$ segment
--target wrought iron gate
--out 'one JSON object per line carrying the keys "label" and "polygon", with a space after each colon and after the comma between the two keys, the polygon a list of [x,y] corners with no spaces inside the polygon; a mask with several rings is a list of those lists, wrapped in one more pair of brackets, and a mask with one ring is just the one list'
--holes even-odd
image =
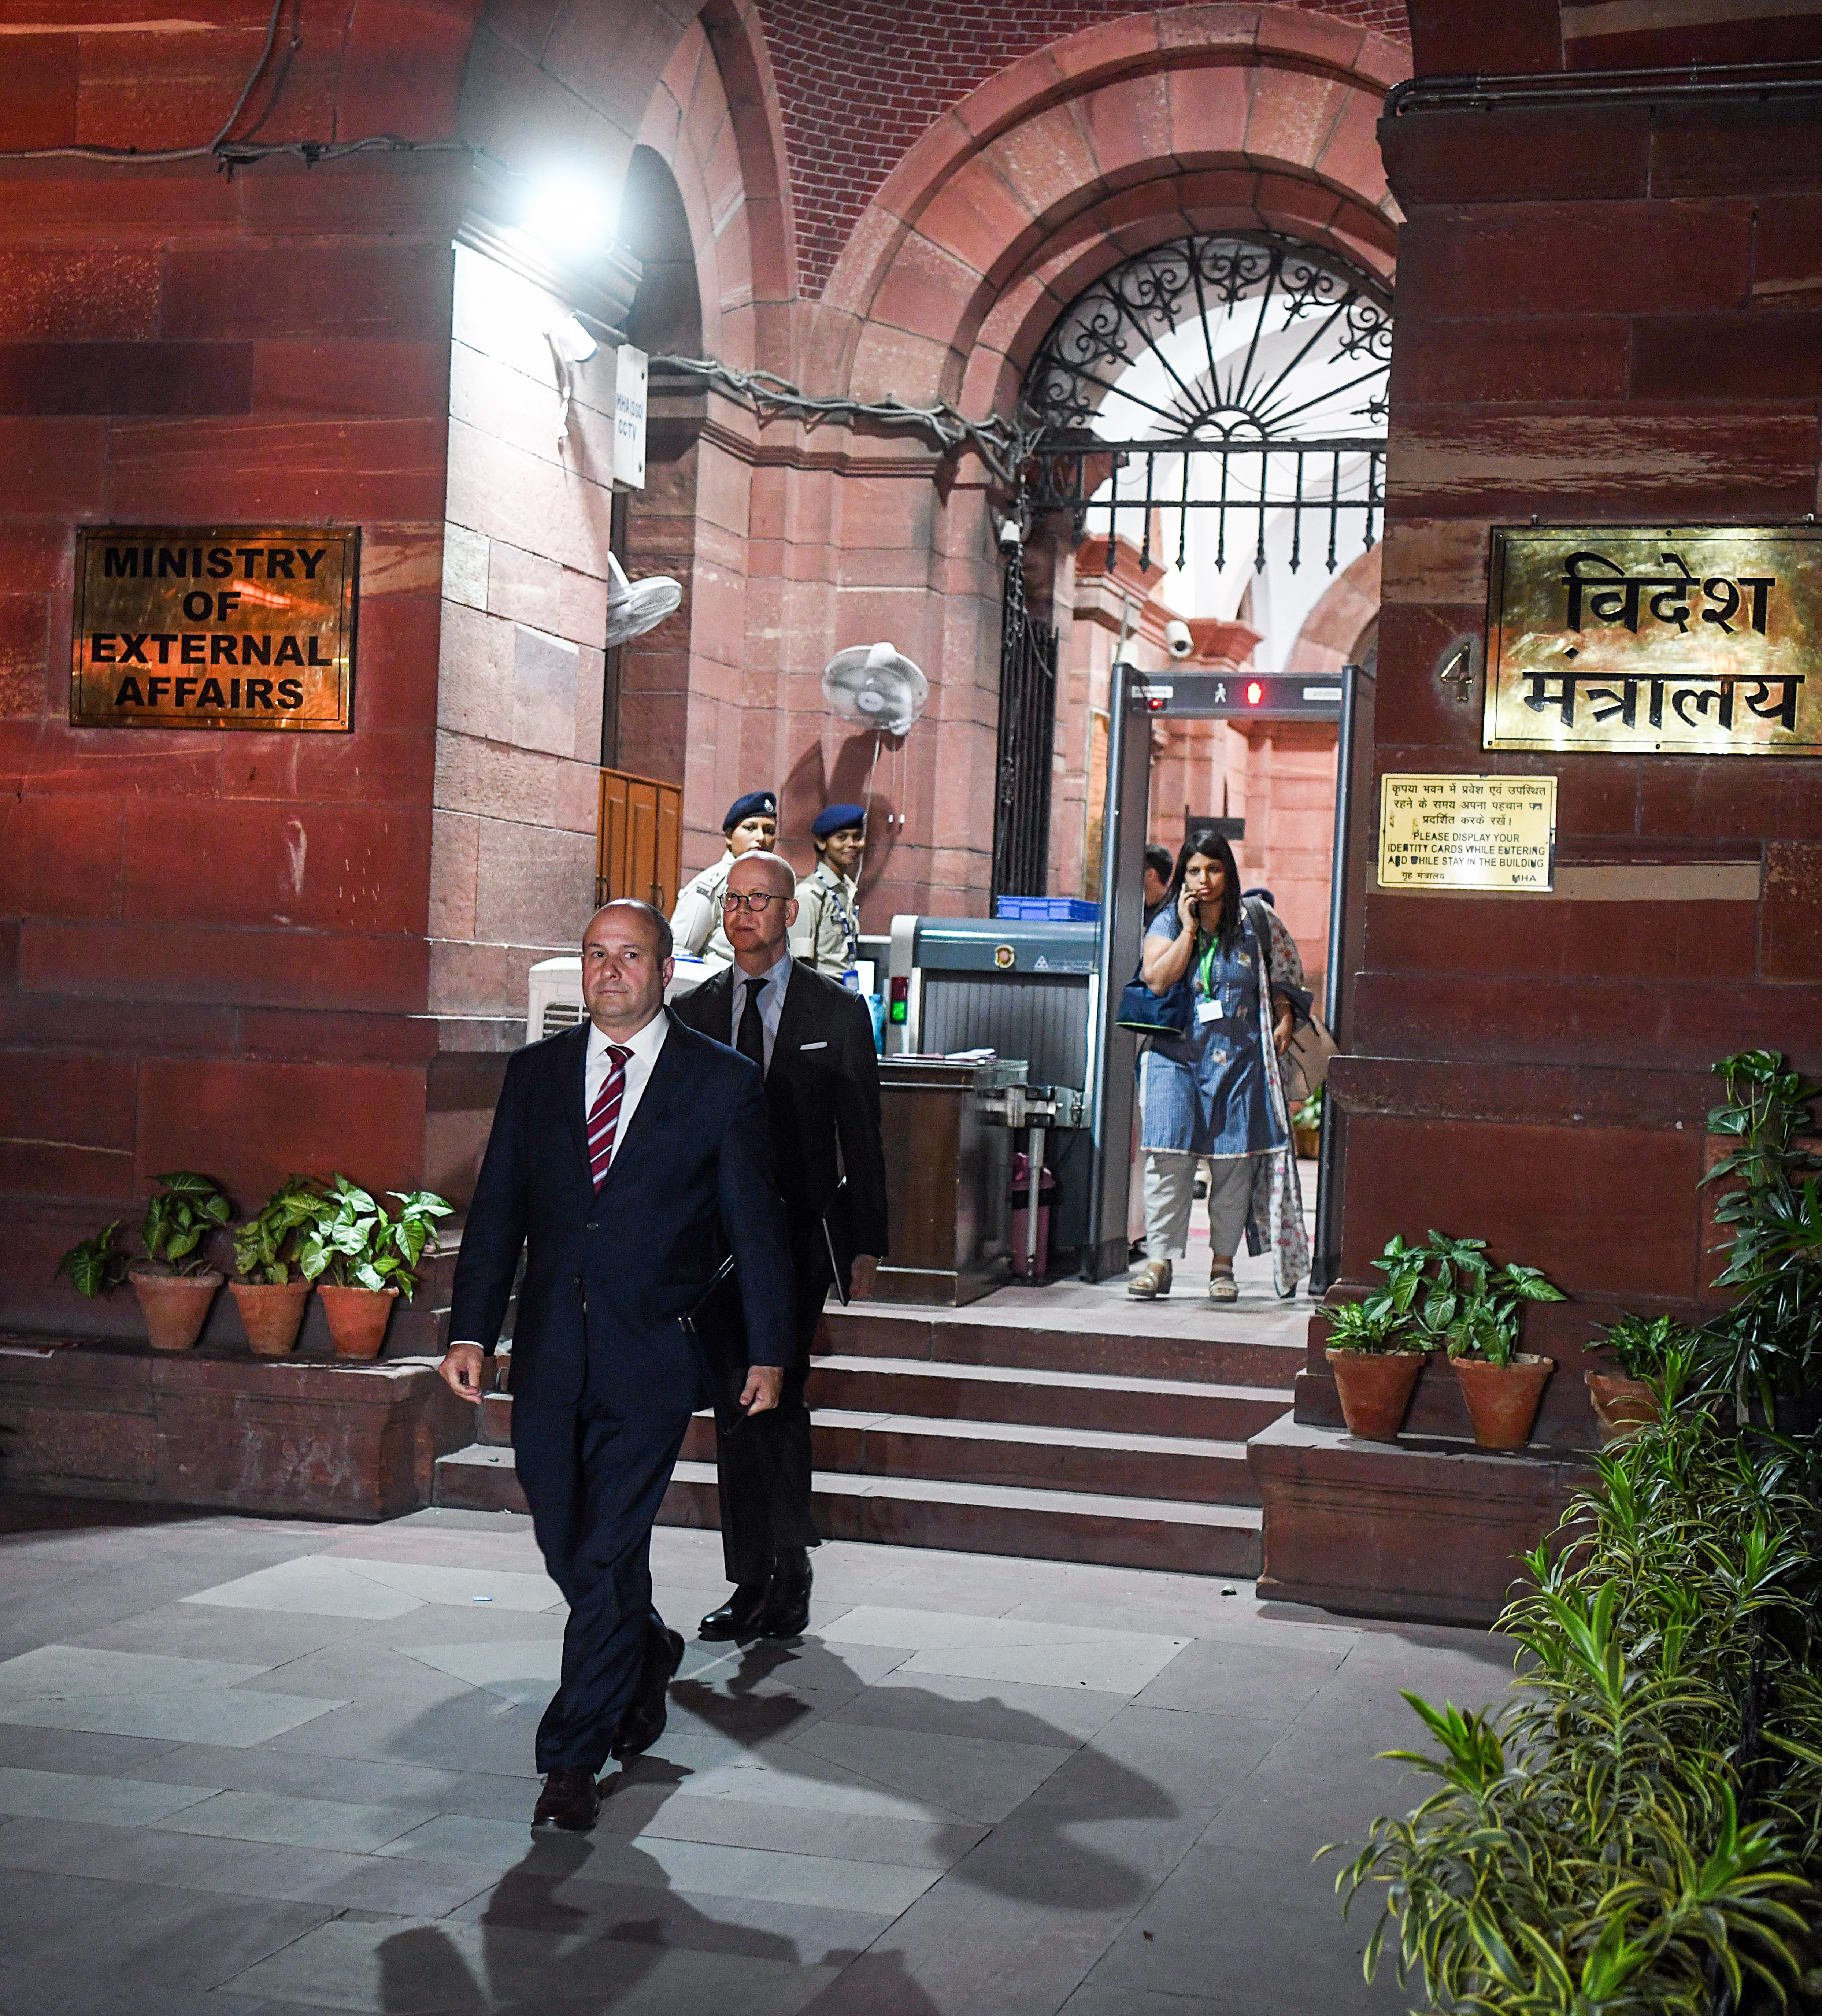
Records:
{"label": "wrought iron gate", "polygon": [[[1140,563],[1186,563],[1192,514],[1213,511],[1215,567],[1245,559],[1262,573],[1271,527],[1288,521],[1281,558],[1294,574],[1309,557],[1337,571],[1345,538],[1371,549],[1384,521],[1386,440],[1376,429],[1385,421],[1392,328],[1389,290],[1380,278],[1335,252],[1267,231],[1202,234],[1177,239],[1131,257],[1093,283],[1060,315],[1033,358],[1022,389],[1016,445],[1018,518],[1025,525],[1049,511],[1071,513],[1075,539],[1104,528],[1110,570],[1119,532],[1136,533]],[[996,893],[1042,893],[1046,876],[1057,670],[1057,633],[1030,623],[1018,558],[1006,569],[993,880]],[[1192,472],[1213,459],[1219,477],[1200,483]]]}
{"label": "wrought iron gate", "polygon": [[1059,636],[1055,628],[1033,621],[1026,601],[1021,553],[1015,548],[1006,564],[1003,597],[992,878],[994,895],[1044,895],[1047,868]]}

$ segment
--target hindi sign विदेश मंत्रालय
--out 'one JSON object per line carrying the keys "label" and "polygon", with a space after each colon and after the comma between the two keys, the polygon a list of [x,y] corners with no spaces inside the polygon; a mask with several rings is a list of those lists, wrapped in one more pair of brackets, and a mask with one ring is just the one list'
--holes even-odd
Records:
{"label": "hindi sign \u0935\u093f\u0926\u0947\u0936 \u092e\u0902\u0924\u094d\u0930\u093e\u0932\u092f", "polygon": [[358,527],[295,526],[208,527],[81,527],[77,531],[70,720],[74,726],[337,732],[351,729],[360,533]]}
{"label": "hindi sign \u0935\u093f\u0926\u0947\u0936 \u092e\u0902\u0924\u094d\u0930\u093e\u0932\u092f", "polygon": [[1488,749],[1734,755],[1806,754],[1822,750],[1822,526],[1495,527],[1491,536],[1483,747]]}
{"label": "hindi sign \u0935\u093f\u0926\u0947\u0936 \u092e\u0902\u0924\u094d\u0930\u093e\u0932\u092f", "polygon": [[1386,774],[1381,777],[1377,880],[1381,888],[1460,888],[1547,893],[1554,888],[1557,779],[1554,776]]}

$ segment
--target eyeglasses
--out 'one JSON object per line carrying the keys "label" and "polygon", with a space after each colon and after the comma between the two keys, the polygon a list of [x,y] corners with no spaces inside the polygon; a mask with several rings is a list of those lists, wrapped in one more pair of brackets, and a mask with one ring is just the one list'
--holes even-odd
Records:
{"label": "eyeglasses", "polygon": [[744,907],[751,912],[762,913],[772,901],[787,901],[790,899],[769,891],[758,891],[745,894],[725,893],[721,901],[724,909],[731,913]]}

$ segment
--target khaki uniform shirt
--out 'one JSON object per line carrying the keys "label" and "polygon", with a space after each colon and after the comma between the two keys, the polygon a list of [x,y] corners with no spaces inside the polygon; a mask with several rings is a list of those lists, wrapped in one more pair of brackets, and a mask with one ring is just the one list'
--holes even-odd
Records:
{"label": "khaki uniform shirt", "polygon": [[681,891],[670,922],[677,949],[700,955],[712,968],[733,965],[733,950],[722,929],[722,899],[735,856],[729,848],[718,862],[702,870]]}
{"label": "khaki uniform shirt", "polygon": [[800,911],[790,938],[792,953],[826,977],[839,981],[857,956],[859,927],[857,884],[852,877],[837,876],[823,859],[813,870],[798,881],[795,892]]}

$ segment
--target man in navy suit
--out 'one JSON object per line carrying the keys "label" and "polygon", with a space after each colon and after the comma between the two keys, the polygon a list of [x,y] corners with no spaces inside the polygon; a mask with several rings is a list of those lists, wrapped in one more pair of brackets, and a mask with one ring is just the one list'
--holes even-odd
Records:
{"label": "man in navy suit", "polygon": [[651,1605],[650,1535],[692,1413],[710,1397],[704,1358],[685,1318],[703,1299],[730,1248],[744,1315],[748,1370],[740,1405],[751,1414],[775,1408],[794,1349],[792,1267],[760,1071],[747,1058],[672,1020],[662,1005],[672,968],[670,926],[650,905],[621,899],[596,913],[581,948],[588,1023],[521,1049],[510,1061],[456,1263],[445,1378],[463,1398],[478,1400],[482,1359],[494,1350],[525,1249],[511,1362],[515,1463],[548,1570],[569,1604],[559,1687],[538,1729],[537,1768],[546,1777],[532,1823],[585,1831],[595,1823],[604,1762],[646,1748],[664,1727],[664,1694],[683,1650]]}

